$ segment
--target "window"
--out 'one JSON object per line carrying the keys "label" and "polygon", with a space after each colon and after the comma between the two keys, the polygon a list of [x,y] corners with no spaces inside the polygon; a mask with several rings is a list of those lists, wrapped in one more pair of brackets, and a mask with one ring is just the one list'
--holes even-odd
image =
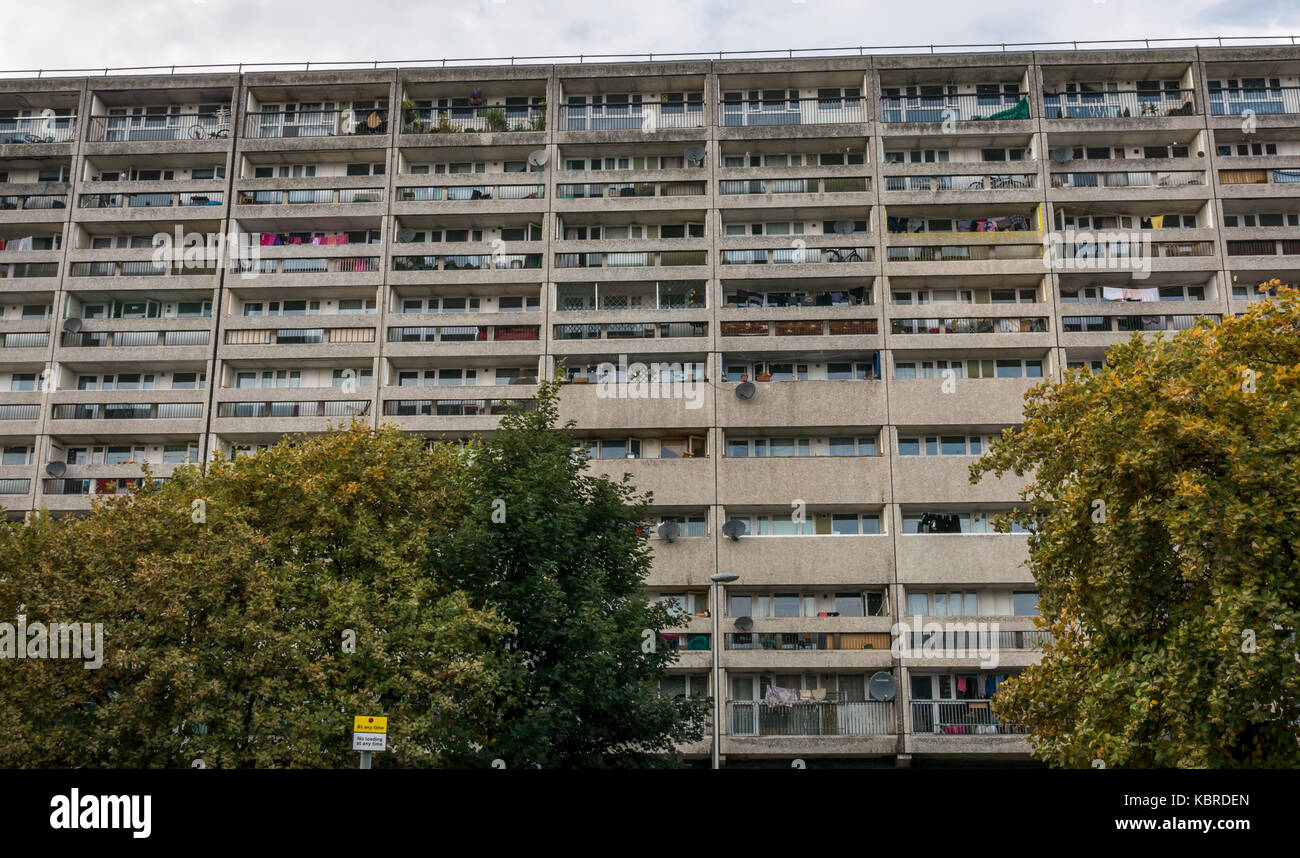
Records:
{"label": "window", "polygon": [[1022,591],[1012,593],[1013,611],[1014,616],[1037,616],[1039,612],[1038,607],[1039,593],[1031,591]]}
{"label": "window", "polygon": [[173,374],[172,383],[172,389],[201,389],[205,386],[206,378],[206,373],[184,372],[178,372]]}
{"label": "window", "polygon": [[877,456],[877,448],[876,437],[872,436],[857,437],[846,436],[842,437],[830,437],[828,449],[830,456]]}
{"label": "window", "polygon": [[33,460],[34,449],[30,447],[9,446],[3,448],[0,452],[0,465],[7,466],[18,466],[31,464]]}
{"label": "window", "polygon": [[197,442],[191,442],[187,444],[174,444],[164,445],[162,459],[163,464],[174,464],[197,463],[199,459],[199,446]]}

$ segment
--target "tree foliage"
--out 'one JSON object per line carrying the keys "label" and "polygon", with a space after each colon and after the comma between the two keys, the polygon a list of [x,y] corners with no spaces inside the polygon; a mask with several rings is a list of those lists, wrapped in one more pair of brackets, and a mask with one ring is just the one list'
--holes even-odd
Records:
{"label": "tree foliage", "polygon": [[1041,620],[1054,636],[1039,663],[1003,686],[996,703],[1000,718],[1031,727],[1035,756],[1057,766],[1200,767],[1300,765],[1297,644],[1293,631],[1300,626],[1300,410],[1300,294],[1283,287],[1277,300],[1254,303],[1244,316],[1199,324],[1171,339],[1135,337],[1109,350],[1104,372],[1072,371],[1058,384],[1045,383],[1027,394],[1023,427],[1007,431],[971,469],[973,482],[985,473],[1033,475],[1014,517],[1030,527],[1029,564],[1040,589]]}

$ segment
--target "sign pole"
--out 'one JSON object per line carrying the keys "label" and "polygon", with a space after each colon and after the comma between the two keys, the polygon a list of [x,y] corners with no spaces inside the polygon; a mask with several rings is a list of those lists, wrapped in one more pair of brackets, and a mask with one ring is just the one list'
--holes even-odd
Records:
{"label": "sign pole", "polygon": [[360,751],[360,769],[371,769],[372,757],[372,751]]}

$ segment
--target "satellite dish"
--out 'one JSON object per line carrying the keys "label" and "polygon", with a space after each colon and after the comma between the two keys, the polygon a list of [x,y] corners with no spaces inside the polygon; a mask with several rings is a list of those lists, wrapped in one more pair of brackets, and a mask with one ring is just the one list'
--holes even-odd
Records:
{"label": "satellite dish", "polygon": [[679,535],[680,529],[677,523],[673,522],[665,522],[660,525],[657,530],[659,536],[669,543],[673,543]]}
{"label": "satellite dish", "polygon": [[855,230],[855,223],[851,220],[844,219],[838,220],[833,224],[833,229],[836,234],[843,235],[851,235]]}
{"label": "satellite dish", "polygon": [[57,461],[53,461],[46,464],[45,471],[50,477],[59,478],[63,477],[66,473],[67,468],[65,463]]}
{"label": "satellite dish", "polygon": [[745,401],[751,400],[756,395],[756,386],[751,382],[746,381],[739,383],[735,389],[735,393],[738,398]]}
{"label": "satellite dish", "polygon": [[878,671],[871,676],[868,686],[868,692],[870,697],[875,700],[885,702],[893,700],[897,689],[897,682],[893,675],[886,671]]}
{"label": "satellite dish", "polygon": [[527,157],[527,161],[530,166],[539,168],[544,167],[548,160],[549,156],[545,149],[539,149],[529,153]]}
{"label": "satellite dish", "polygon": [[705,147],[700,146],[693,146],[685,149],[683,153],[684,158],[689,162],[696,164],[700,163],[704,160],[706,153]]}
{"label": "satellite dish", "polygon": [[402,228],[398,230],[396,236],[399,243],[409,243],[413,241],[417,234],[416,230],[409,228]]}
{"label": "satellite dish", "polygon": [[735,627],[740,631],[745,632],[750,631],[753,627],[753,621],[751,617],[747,616],[737,617],[735,621]]}
{"label": "satellite dish", "polygon": [[741,536],[747,532],[747,525],[743,520],[733,519],[726,522],[722,527],[722,533],[735,542]]}
{"label": "satellite dish", "polygon": [[63,331],[70,333],[76,333],[81,331],[82,327],[82,319],[74,317],[66,319],[63,325]]}
{"label": "satellite dish", "polygon": [[1064,163],[1073,160],[1073,151],[1072,147],[1058,147],[1050,150],[1050,156],[1053,161],[1057,163]]}

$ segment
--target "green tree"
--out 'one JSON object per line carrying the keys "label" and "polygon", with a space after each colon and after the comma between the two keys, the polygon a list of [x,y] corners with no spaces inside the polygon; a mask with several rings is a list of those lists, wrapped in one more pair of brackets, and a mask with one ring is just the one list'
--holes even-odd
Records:
{"label": "green tree", "polygon": [[1205,321],[1171,339],[1140,337],[1110,348],[1104,372],[1068,371],[1060,384],[1043,383],[1027,395],[1023,427],[1007,431],[971,469],[973,482],[985,473],[1031,475],[1014,518],[1030,527],[1029,564],[1040,589],[1041,620],[1054,636],[1040,662],[1003,686],[995,704],[1000,718],[1029,726],[1036,756],[1056,766],[1084,767],[1099,759],[1109,766],[1158,767],[1297,766],[1300,762],[1297,646],[1293,631],[1300,626],[1300,517],[1300,294],[1284,287],[1275,301],[1255,302],[1243,316],[1217,324]]}
{"label": "green tree", "polygon": [[621,484],[586,474],[586,456],[575,455],[571,426],[558,427],[558,385],[542,384],[533,411],[515,411],[503,418],[499,431],[474,450],[473,478],[465,516],[434,538],[441,547],[434,560],[435,575],[471,595],[471,605],[496,611],[511,626],[507,647],[523,659],[507,669],[496,729],[479,757],[504,760],[509,767],[601,767],[673,765],[677,760],[673,745],[700,739],[707,702],[658,696],[658,683],[676,656],[659,641],[659,631],[673,624],[665,606],[650,603],[643,584],[651,562],[646,540],[647,504],[625,480]]}
{"label": "green tree", "polygon": [[486,736],[507,655],[500,648],[506,627],[491,611],[470,607],[467,597],[428,574],[428,530],[440,519],[463,516],[469,465],[460,451],[446,445],[428,451],[421,440],[393,430],[355,428],[281,443],[269,452],[201,469],[183,467],[167,482],[98,504],[89,516],[0,524],[0,620],[102,622],[104,630],[104,665],[91,671],[75,660],[0,660],[0,766],[187,767],[200,757],[208,767],[353,766],[349,736],[353,714],[388,714],[391,753],[376,755],[376,765],[444,766],[464,750],[454,745]]}

